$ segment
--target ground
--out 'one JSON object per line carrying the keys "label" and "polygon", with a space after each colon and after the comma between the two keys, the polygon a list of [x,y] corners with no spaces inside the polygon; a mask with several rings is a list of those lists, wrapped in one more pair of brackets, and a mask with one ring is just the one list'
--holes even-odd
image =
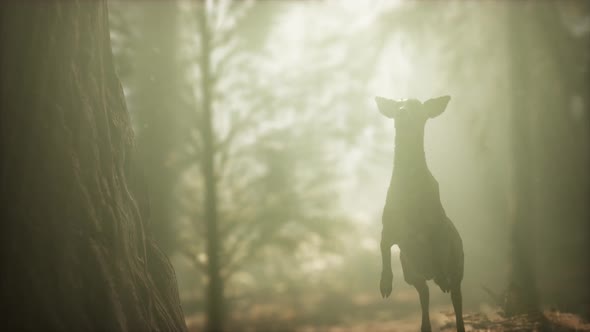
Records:
{"label": "ground", "polygon": [[[245,299],[243,303],[234,302],[231,321],[228,325],[228,331],[239,332],[370,332],[420,331],[420,314],[415,291],[408,287],[401,288],[390,299],[384,300],[374,294],[358,294],[350,297],[341,292],[334,294],[326,294],[322,296],[306,295],[303,300],[288,302],[285,297],[269,297],[264,300]],[[488,305],[482,305],[476,310],[467,310],[464,315],[466,331],[590,331],[590,323],[573,314],[548,310],[536,316],[519,316],[508,318],[504,317],[499,309]],[[455,331],[455,320],[451,305],[446,297],[438,297],[435,292],[430,312],[433,331]],[[189,315],[187,321],[190,331],[203,331],[205,319],[203,312]]]}

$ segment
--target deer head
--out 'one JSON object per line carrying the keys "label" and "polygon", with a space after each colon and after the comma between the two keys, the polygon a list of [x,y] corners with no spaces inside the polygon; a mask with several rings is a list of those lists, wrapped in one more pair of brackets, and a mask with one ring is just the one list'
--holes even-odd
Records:
{"label": "deer head", "polygon": [[[450,96],[443,96],[430,99],[423,103],[416,99],[394,100],[378,97],[375,98],[379,110],[384,116],[394,119],[396,131],[396,160],[402,160],[409,165],[413,166],[416,165],[416,160],[424,160],[424,128],[427,120],[442,114],[450,100]],[[417,163],[422,164],[423,162]]]}
{"label": "deer head", "polygon": [[450,96],[442,96],[440,97],[430,99],[423,103],[416,99],[393,100],[381,97],[375,97],[376,102],[379,110],[383,115],[394,120],[401,125],[415,125],[424,124],[427,119],[436,117],[441,114],[445,110],[447,105],[450,100]]}

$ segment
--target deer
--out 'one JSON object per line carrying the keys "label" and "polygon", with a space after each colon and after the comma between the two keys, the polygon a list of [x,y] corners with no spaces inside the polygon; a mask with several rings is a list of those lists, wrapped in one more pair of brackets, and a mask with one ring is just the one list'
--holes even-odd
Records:
{"label": "deer", "polygon": [[426,281],[431,280],[445,293],[450,293],[455,314],[457,331],[465,331],[462,313],[462,303],[461,284],[464,272],[464,257],[462,240],[457,230],[443,208],[440,198],[439,185],[427,166],[424,148],[424,133],[427,120],[438,116],[444,112],[450,100],[450,96],[443,96],[427,100],[423,103],[416,99],[393,100],[377,96],[375,100],[381,115],[394,120],[395,136],[394,165],[382,217],[382,228],[380,245],[382,261],[382,270],[380,282],[380,291],[383,298],[389,298],[393,287],[393,274],[391,268],[391,246],[398,245],[402,269],[405,282],[415,287],[418,293],[422,312],[421,331],[431,331],[429,312],[429,289]]}

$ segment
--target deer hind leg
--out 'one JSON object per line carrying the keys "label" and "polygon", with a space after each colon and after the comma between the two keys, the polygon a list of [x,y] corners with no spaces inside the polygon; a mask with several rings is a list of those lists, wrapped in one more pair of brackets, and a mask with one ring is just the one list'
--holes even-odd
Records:
{"label": "deer hind leg", "polygon": [[429,315],[429,289],[427,284],[425,280],[420,280],[422,281],[415,282],[414,286],[418,292],[419,296],[422,313],[421,330],[422,332],[431,331],[431,327]]}
{"label": "deer hind leg", "polygon": [[429,315],[429,289],[425,278],[416,273],[414,269],[403,254],[403,250],[400,255],[400,259],[402,264],[402,269],[404,274],[404,278],[407,283],[414,286],[418,292],[421,308],[422,313],[421,330],[423,332],[431,332],[431,327]]}
{"label": "deer hind leg", "polygon": [[451,296],[452,302],[454,308],[456,319],[456,323],[457,331],[459,332],[463,332],[465,331],[462,312],[462,297],[461,288],[460,284],[452,288],[451,292]]}
{"label": "deer hind leg", "polygon": [[460,332],[465,331],[462,310],[462,301],[461,282],[463,278],[464,270],[464,257],[463,246],[461,238],[455,227],[450,223],[452,227],[451,237],[453,252],[452,259],[449,263],[454,267],[452,276],[451,289],[451,298],[455,313],[457,330]]}

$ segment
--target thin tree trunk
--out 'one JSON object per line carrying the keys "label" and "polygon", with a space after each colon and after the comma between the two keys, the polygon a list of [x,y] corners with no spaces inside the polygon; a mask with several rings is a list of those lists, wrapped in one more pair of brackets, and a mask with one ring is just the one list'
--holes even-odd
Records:
{"label": "thin tree trunk", "polygon": [[156,247],[143,227],[148,214],[147,194],[133,157],[133,135],[123,95],[113,66],[105,1],[9,1],[1,4],[0,151],[0,210],[3,269],[1,284],[2,327],[6,330],[61,331],[186,331],[173,270],[167,259]]}
{"label": "thin tree trunk", "polygon": [[211,332],[218,332],[223,330],[223,281],[220,274],[219,254],[221,249],[218,229],[217,184],[215,176],[215,141],[213,125],[212,104],[212,94],[211,89],[212,81],[210,64],[211,38],[207,20],[206,5],[202,4],[198,9],[199,15],[199,28],[201,44],[200,67],[202,78],[202,107],[201,112],[202,116],[201,131],[203,143],[202,172],[205,182],[205,196],[204,205],[207,234],[207,248],[208,288],[207,292],[208,314],[207,330]]}

